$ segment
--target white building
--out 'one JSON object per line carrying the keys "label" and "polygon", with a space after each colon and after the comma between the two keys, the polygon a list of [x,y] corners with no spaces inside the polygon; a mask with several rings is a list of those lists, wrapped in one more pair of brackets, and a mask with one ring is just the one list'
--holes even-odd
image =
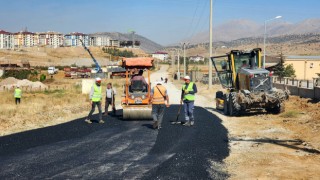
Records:
{"label": "white building", "polygon": [[90,45],[93,46],[110,46],[110,37],[105,35],[92,35],[94,36],[90,36]]}
{"label": "white building", "polygon": [[152,57],[156,59],[163,60],[161,61],[166,61],[167,60],[169,56],[168,53],[164,52],[154,52],[156,53],[152,53]]}
{"label": "white building", "polygon": [[0,30],[0,49],[10,49],[14,47],[14,35],[11,33],[7,32],[3,30]]}
{"label": "white building", "polygon": [[51,31],[43,33],[38,33],[38,45],[43,46],[47,46],[55,48],[59,47],[63,45],[63,34],[55,32],[49,32]]}
{"label": "white building", "polygon": [[75,32],[69,34],[66,34],[64,37],[64,46],[82,46],[82,42],[81,44],[80,39],[83,41],[86,46],[89,46],[89,36],[86,34]]}
{"label": "white building", "polygon": [[189,59],[191,61],[197,62],[204,61],[204,57],[202,56],[196,55],[198,56],[190,56]]}

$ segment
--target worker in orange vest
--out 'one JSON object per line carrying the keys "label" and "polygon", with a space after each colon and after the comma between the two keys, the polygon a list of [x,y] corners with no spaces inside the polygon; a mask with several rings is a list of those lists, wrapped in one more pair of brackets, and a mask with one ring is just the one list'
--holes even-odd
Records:
{"label": "worker in orange vest", "polygon": [[169,107],[169,97],[167,91],[167,90],[162,84],[162,82],[157,82],[155,87],[152,88],[151,92],[151,96],[150,100],[152,104],[152,110],[153,124],[153,128],[155,129],[159,129],[161,128],[161,124],[163,117],[165,109],[165,107]]}

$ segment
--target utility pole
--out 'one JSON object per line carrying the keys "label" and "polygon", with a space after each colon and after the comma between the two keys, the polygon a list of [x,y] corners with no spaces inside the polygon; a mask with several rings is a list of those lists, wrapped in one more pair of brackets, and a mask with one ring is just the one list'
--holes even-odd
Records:
{"label": "utility pole", "polygon": [[184,42],[183,45],[183,49],[184,63],[184,78],[186,75],[186,57],[185,48],[186,44]]}
{"label": "utility pole", "polygon": [[178,71],[177,75],[177,79],[180,80],[180,49],[178,49],[177,53],[178,57],[177,55],[178,59],[177,64]]}
{"label": "utility pole", "polygon": [[208,86],[210,90],[212,87],[212,63],[211,59],[212,55],[212,37],[213,39],[212,34],[212,0],[210,0],[210,18],[209,27],[210,25],[209,30],[209,39],[210,37],[209,44],[209,73]]}
{"label": "utility pole", "polygon": [[183,45],[183,49],[184,63],[184,76],[186,76],[186,46],[189,44],[185,42],[181,45]]}

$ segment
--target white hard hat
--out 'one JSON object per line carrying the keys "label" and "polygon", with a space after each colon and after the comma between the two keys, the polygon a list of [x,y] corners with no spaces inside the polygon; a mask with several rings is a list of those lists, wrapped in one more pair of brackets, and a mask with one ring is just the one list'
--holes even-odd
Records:
{"label": "white hard hat", "polygon": [[20,85],[16,85],[17,88],[20,88]]}
{"label": "white hard hat", "polygon": [[94,80],[97,82],[101,82],[101,77],[100,79],[99,77]]}
{"label": "white hard hat", "polygon": [[185,76],[184,79],[186,80],[190,80],[190,76]]}
{"label": "white hard hat", "polygon": [[162,85],[162,82],[160,81],[155,82],[156,85],[159,85],[157,84]]}

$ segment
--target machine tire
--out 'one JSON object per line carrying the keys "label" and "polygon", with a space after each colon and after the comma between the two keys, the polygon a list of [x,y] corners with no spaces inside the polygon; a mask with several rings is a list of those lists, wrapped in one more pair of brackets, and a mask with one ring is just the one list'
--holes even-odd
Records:
{"label": "machine tire", "polygon": [[224,95],[224,99],[223,97],[224,101],[224,105],[223,110],[224,115],[229,115],[229,96],[228,95]]}
{"label": "machine tire", "polygon": [[216,94],[216,98],[218,98],[223,99],[223,95],[224,96],[222,91],[217,91]]}
{"label": "machine tire", "polygon": [[266,111],[270,113],[277,114],[283,113],[285,111],[285,107],[283,103],[278,103],[275,107],[271,108],[267,108]]}
{"label": "machine tire", "polygon": [[237,101],[237,93],[235,92],[231,92],[229,96],[229,110],[230,116],[236,116],[240,115],[240,110],[241,108]]}

